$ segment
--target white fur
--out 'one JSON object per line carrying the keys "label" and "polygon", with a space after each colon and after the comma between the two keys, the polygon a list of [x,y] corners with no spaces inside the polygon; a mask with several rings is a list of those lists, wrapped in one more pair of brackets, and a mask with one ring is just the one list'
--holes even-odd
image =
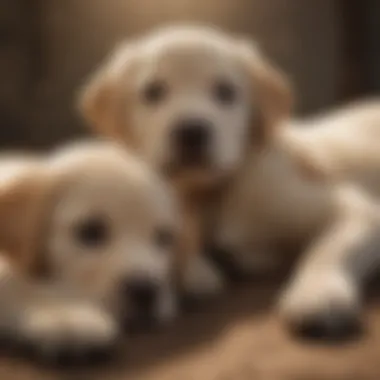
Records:
{"label": "white fur", "polygon": [[[173,318],[176,313],[176,305],[170,280],[170,273],[174,250],[174,243],[167,246],[160,246],[156,239],[157,230],[163,228],[172,232],[175,240],[179,223],[174,194],[148,167],[117,145],[97,142],[68,146],[32,162],[17,158],[13,167],[9,158],[4,163],[4,175],[0,187],[0,246],[1,250],[0,317],[0,328],[11,332],[11,336],[16,339],[20,338],[36,347],[37,351],[44,356],[55,355],[63,348],[80,355],[94,347],[107,348],[115,343],[119,330],[118,321],[134,313],[123,284],[136,278],[145,281],[152,281],[158,289],[159,295],[152,316],[159,321]],[[105,239],[92,244],[82,240],[77,232],[80,226],[99,218],[105,227]],[[41,266],[49,272],[47,278],[34,269]]]}
{"label": "white fur", "polygon": [[[308,120],[286,124],[267,149],[261,154],[252,154],[248,165],[230,188],[222,202],[221,212],[216,217],[216,240],[236,249],[235,256],[242,255],[241,261],[254,261],[244,256],[262,254],[262,247],[278,247],[277,255],[281,258],[281,250],[302,251],[301,260],[280,302],[280,311],[287,321],[297,324],[312,315],[324,315],[331,305],[356,313],[360,304],[363,279],[367,278],[379,265],[380,240],[376,237],[380,231],[380,215],[376,197],[380,194],[380,189],[377,185],[380,171],[380,143],[374,136],[380,132],[380,103],[362,103],[311,120],[308,127]],[[228,229],[240,232],[239,239],[228,239]]]}

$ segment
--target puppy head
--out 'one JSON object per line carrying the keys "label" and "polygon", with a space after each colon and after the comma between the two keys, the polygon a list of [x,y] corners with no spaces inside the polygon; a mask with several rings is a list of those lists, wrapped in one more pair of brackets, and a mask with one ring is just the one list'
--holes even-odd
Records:
{"label": "puppy head", "polygon": [[104,135],[116,138],[132,146],[150,162],[166,173],[178,176],[200,176],[209,181],[231,173],[239,166],[248,147],[262,145],[271,134],[275,125],[289,113],[290,103],[289,89],[281,73],[266,60],[255,46],[212,29],[196,27],[171,27],[146,36],[118,48],[108,61],[95,75],[83,91],[80,101],[81,110],[93,128]]}
{"label": "puppy head", "polygon": [[[42,261],[50,278],[70,290],[85,294],[105,302],[122,314],[126,320],[147,322],[169,318],[174,310],[170,282],[170,271],[176,224],[175,207],[169,189],[145,167],[121,149],[103,144],[95,145],[73,147],[58,153],[42,164],[41,174],[29,183],[29,187],[22,188],[26,183],[19,180],[19,187],[14,187],[13,191],[25,193],[37,187],[40,197],[31,196],[20,204],[14,201],[11,206],[18,218],[17,223],[24,223],[23,216],[26,207],[35,211],[28,221],[29,233],[24,236],[36,242],[30,255],[36,261]],[[4,204],[15,195],[2,193]],[[45,190],[48,182],[50,191]]]}

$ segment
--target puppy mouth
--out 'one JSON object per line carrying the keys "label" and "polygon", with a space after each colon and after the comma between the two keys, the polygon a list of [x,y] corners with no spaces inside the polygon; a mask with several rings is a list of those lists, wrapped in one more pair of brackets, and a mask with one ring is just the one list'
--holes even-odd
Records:
{"label": "puppy mouth", "polygon": [[207,167],[210,165],[210,161],[211,161],[207,150],[187,150],[189,151],[183,150],[185,151],[181,151],[181,153],[176,155],[177,156],[177,160],[179,165],[184,168],[200,168]]}
{"label": "puppy mouth", "polygon": [[163,165],[164,169],[164,173],[169,177],[175,177],[184,173],[207,171],[213,170],[214,166],[208,152],[196,152],[192,151],[186,152],[183,151],[179,152],[175,152],[172,158]]}
{"label": "puppy mouth", "polygon": [[174,179],[185,176],[196,176],[202,173],[208,172],[212,169],[211,165],[200,165],[202,164],[196,165],[195,163],[192,165],[182,165],[182,164],[178,162],[174,162],[165,166],[164,172],[167,177],[171,179]]}

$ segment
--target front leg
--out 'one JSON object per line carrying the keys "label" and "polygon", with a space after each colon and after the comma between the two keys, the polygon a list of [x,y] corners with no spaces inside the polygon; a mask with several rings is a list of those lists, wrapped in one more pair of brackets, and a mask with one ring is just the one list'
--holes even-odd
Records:
{"label": "front leg", "polygon": [[305,254],[299,266],[280,300],[280,315],[293,332],[306,338],[336,340],[344,340],[352,337],[360,331],[361,324],[360,316],[363,281],[379,263],[379,240],[378,236],[380,228],[379,219],[369,212],[357,215],[353,214],[340,219],[323,234],[311,247]]}
{"label": "front leg", "polygon": [[208,251],[211,258],[226,276],[231,281],[237,283],[248,280],[266,278],[277,271],[283,262],[284,256],[277,246],[272,240],[259,236],[255,238],[244,233],[246,226],[235,223],[231,223],[217,227],[211,236]]}
{"label": "front leg", "polygon": [[83,364],[93,360],[98,361],[108,356],[116,345],[119,335],[119,328],[114,317],[98,305],[86,299],[81,299],[64,294],[60,289],[53,289],[53,285],[32,283],[25,278],[13,272],[11,266],[1,258],[0,267],[0,333],[3,339],[3,343],[17,349],[20,353],[31,354],[33,358],[54,364]]}
{"label": "front leg", "polygon": [[224,282],[221,274],[205,256],[205,254],[199,253],[193,256],[188,262],[183,277],[183,284],[184,292],[191,297],[202,298],[219,294],[222,290],[224,286]]}
{"label": "front leg", "polygon": [[259,245],[247,245],[247,247],[239,248],[230,244],[212,244],[208,250],[211,259],[228,279],[234,283],[266,278],[278,270],[282,261],[279,254],[275,248],[264,248]]}
{"label": "front leg", "polygon": [[186,202],[183,206],[183,217],[184,223],[181,230],[181,235],[179,241],[179,246],[175,260],[175,267],[178,281],[181,292],[192,298],[202,298],[212,296],[220,293],[224,286],[224,280],[221,274],[211,261],[208,260],[204,251],[204,243],[202,214],[201,210],[192,203]]}
{"label": "front leg", "polygon": [[26,347],[29,354],[37,359],[54,364],[82,364],[92,362],[96,363],[109,357],[114,350],[119,333],[116,321],[105,311],[93,304],[77,300],[63,300],[59,301],[46,300],[28,306],[17,319],[15,330],[21,350]]}

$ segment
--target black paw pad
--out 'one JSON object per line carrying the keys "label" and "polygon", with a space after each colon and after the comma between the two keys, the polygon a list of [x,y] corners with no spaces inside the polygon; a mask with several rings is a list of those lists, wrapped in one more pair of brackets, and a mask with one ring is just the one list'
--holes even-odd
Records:
{"label": "black paw pad", "polygon": [[358,338],[363,332],[362,323],[356,314],[345,310],[328,310],[330,311],[323,314],[309,316],[295,325],[291,326],[292,332],[298,337],[309,341],[338,343],[350,341]]}
{"label": "black paw pad", "polygon": [[77,346],[70,344],[64,344],[54,347],[40,346],[42,345],[27,343],[25,343],[19,347],[19,353],[26,357],[43,365],[66,369],[76,367],[100,365],[109,361],[112,357],[115,351],[115,345],[97,345]]}

